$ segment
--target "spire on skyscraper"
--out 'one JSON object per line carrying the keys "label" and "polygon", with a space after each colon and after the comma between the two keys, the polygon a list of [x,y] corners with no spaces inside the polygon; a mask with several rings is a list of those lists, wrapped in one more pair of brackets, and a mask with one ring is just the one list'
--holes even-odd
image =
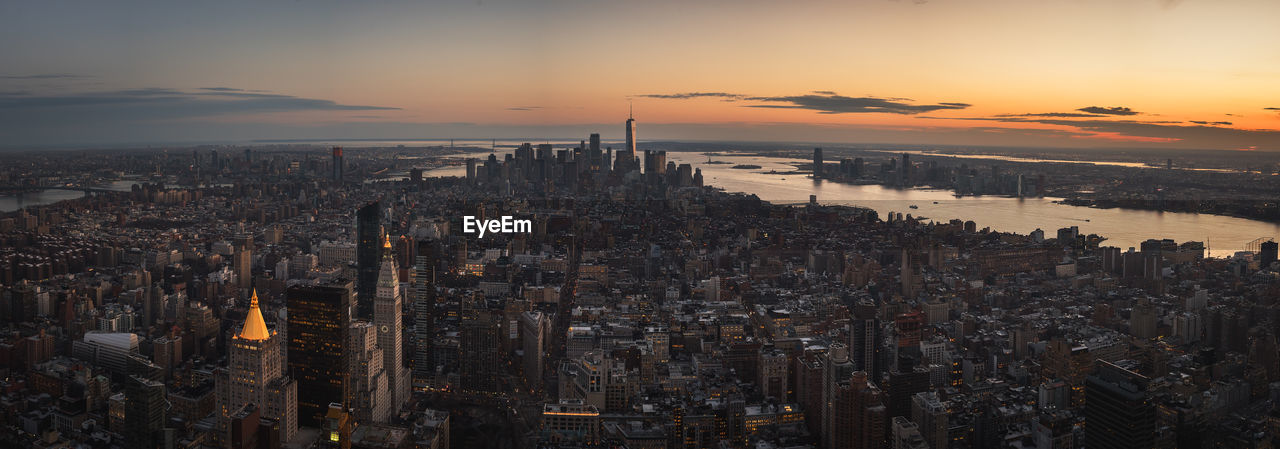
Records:
{"label": "spire on skyscraper", "polygon": [[269,336],[269,332],[265,324],[264,319],[260,310],[258,298],[254,289],[251,296],[250,308],[245,321],[244,325],[238,338],[257,341],[266,340]]}

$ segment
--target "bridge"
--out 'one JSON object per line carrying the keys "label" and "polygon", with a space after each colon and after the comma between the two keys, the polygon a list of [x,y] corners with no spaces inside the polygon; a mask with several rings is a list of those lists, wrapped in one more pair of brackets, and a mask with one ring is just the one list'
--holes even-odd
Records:
{"label": "bridge", "polygon": [[122,191],[96,187],[68,186],[30,186],[8,185],[0,185],[0,193],[16,193],[20,194],[26,192],[32,192],[44,190],[53,190],[76,191],[83,192],[87,195],[93,193],[122,193]]}
{"label": "bridge", "polygon": [[1258,253],[1260,252],[1261,244],[1267,242],[1274,240],[1270,237],[1260,237],[1245,244],[1245,250],[1249,252]]}

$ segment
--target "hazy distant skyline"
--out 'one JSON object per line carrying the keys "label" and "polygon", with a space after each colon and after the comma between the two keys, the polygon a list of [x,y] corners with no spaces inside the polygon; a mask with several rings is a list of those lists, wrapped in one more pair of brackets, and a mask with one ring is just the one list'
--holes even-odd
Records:
{"label": "hazy distant skyline", "polygon": [[943,0],[626,2],[485,0],[472,2],[338,2],[334,1],[178,3],[172,2],[4,2],[0,10],[0,146],[243,141],[256,139],[419,138],[559,138],[595,132],[620,139],[629,103],[634,104],[642,140],[731,140],[1067,147],[1152,147],[1280,150],[1280,2],[1184,0],[1068,1]]}

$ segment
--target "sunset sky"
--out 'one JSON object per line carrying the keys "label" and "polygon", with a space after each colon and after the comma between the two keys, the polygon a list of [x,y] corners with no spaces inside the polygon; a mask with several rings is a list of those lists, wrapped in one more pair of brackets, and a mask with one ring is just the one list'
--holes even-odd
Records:
{"label": "sunset sky", "polygon": [[331,1],[258,2],[6,1],[0,10],[0,146],[234,142],[256,139],[421,138],[579,138],[590,132],[621,139],[629,103],[633,104],[642,140],[744,140],[1073,147],[1148,147],[1280,150],[1280,2],[1273,0],[1134,0],[600,1],[485,0],[465,2]]}

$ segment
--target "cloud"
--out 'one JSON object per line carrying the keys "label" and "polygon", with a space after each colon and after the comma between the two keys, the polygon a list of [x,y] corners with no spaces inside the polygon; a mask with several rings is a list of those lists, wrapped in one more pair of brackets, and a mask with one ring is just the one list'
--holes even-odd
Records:
{"label": "cloud", "polygon": [[1092,114],[1113,115],[1118,115],[1127,116],[1140,114],[1127,107],[1107,107],[1091,106],[1089,107],[1080,108],[1076,110]]}
{"label": "cloud", "polygon": [[751,96],[740,94],[721,92],[693,92],[666,94],[648,94],[635,96],[641,98],[666,99],[678,99],[717,98],[727,102],[745,101],[764,104],[749,104],[742,107],[778,109],[803,109],[816,111],[823,114],[866,113],[916,114],[947,109],[964,109],[970,107],[969,103],[951,102],[943,102],[935,104],[913,104],[911,99],[898,97],[851,97],[839,95],[832,91],[812,91],[812,94],[789,96]]}
{"label": "cloud", "polygon": [[61,79],[76,79],[87,78],[86,76],[70,74],[52,73],[50,74],[11,75],[0,75],[0,79],[9,80],[38,80]]}
{"label": "cloud", "polygon": [[530,111],[534,110],[543,109],[543,107],[539,106],[522,106],[518,107],[510,107],[505,110],[512,111]]}
{"label": "cloud", "polygon": [[1262,109],[1265,109],[1263,110],[1280,111],[1280,107],[1267,107]]}
{"label": "cloud", "polygon": [[1035,113],[1013,114],[999,114],[994,117],[1044,117],[1067,118],[1087,118],[1106,117],[1105,115],[1081,113],[1059,112],[1052,112],[1048,113]]}
{"label": "cloud", "polygon": [[1233,124],[1232,122],[1224,121],[1190,121],[1190,123],[1204,125],[1226,125],[1228,126]]}
{"label": "cloud", "polygon": [[744,98],[744,95],[735,94],[720,92],[689,92],[687,93],[661,94],[650,94],[638,95],[635,97],[642,98],[667,99],[682,99],[705,98],[716,98],[739,99]]}
{"label": "cloud", "polygon": [[966,103],[950,102],[945,102],[934,104],[912,104],[894,99],[890,99],[874,97],[850,97],[838,95],[801,95],[799,96],[748,97],[744,100],[771,103],[784,103],[782,104],[769,104],[749,105],[745,107],[766,108],[803,109],[816,111],[825,114],[862,113],[885,113],[909,115],[948,109],[963,109],[972,105]]}

